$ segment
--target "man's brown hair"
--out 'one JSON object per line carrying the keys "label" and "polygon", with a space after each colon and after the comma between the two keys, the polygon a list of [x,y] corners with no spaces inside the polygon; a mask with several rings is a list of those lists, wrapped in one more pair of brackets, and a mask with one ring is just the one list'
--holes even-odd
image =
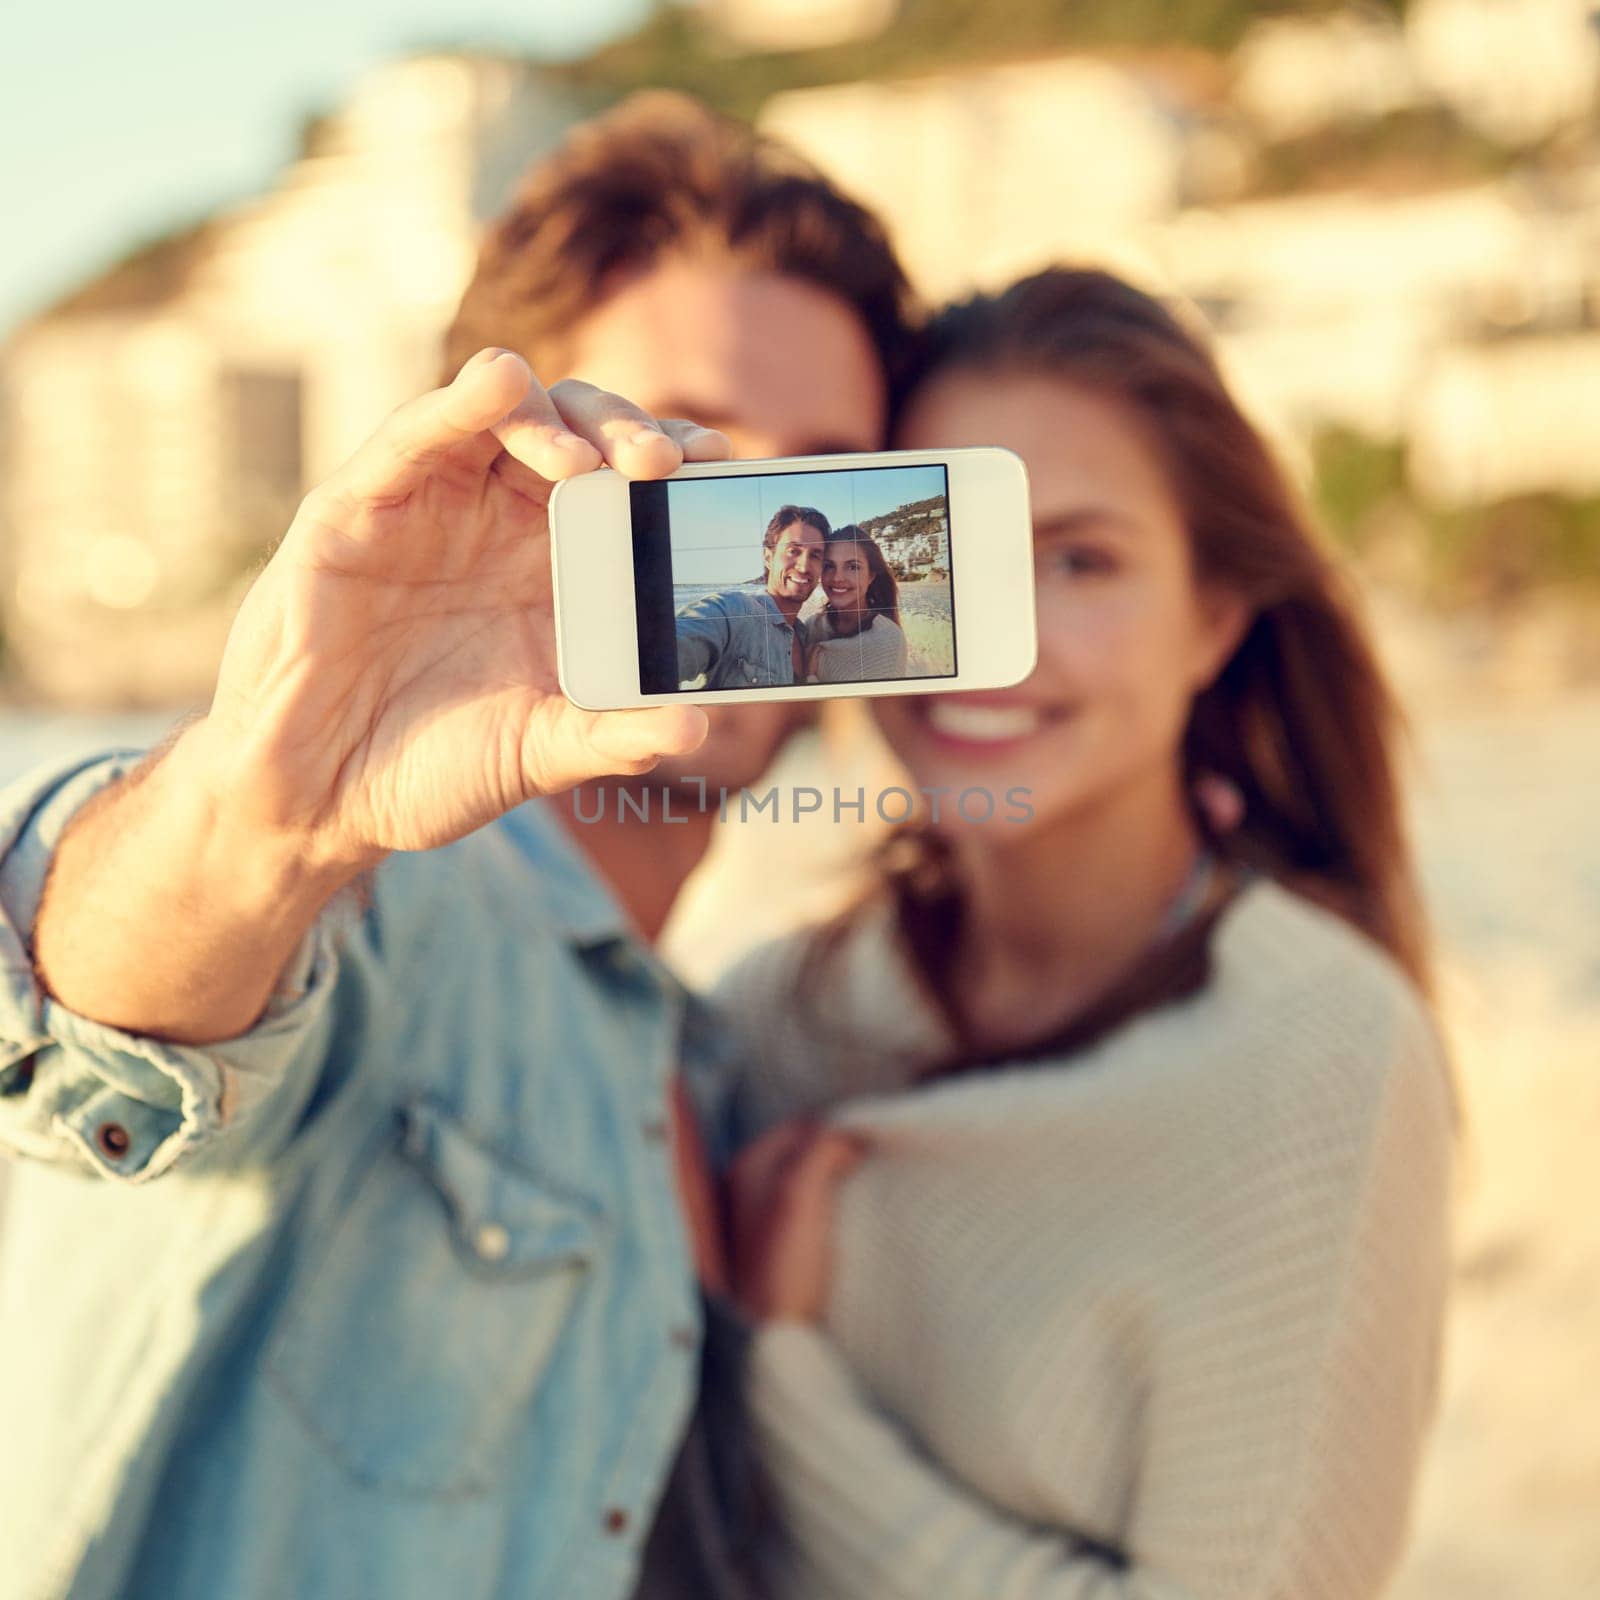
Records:
{"label": "man's brown hair", "polygon": [[785,504],[776,511],[769,521],[763,537],[763,549],[770,552],[774,549],[781,534],[794,524],[798,523],[812,527],[825,541],[830,535],[830,526],[825,514],[816,508],[789,504]]}
{"label": "man's brown hair", "polygon": [[445,345],[446,378],[481,347],[500,345],[526,355],[546,380],[566,371],[572,331],[623,273],[645,270],[669,256],[710,248],[750,267],[804,280],[840,297],[860,315],[880,356],[892,390],[905,368],[911,347],[912,292],[880,222],[793,152],[746,125],[679,94],[649,90],[573,130],[561,147],[529,169],[510,208],[492,225]]}

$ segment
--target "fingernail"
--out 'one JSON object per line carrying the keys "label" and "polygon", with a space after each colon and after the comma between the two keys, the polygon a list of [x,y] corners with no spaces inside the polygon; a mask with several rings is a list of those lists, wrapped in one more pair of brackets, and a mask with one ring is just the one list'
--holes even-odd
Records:
{"label": "fingernail", "polygon": [[562,432],[552,436],[553,443],[558,447],[570,451],[577,451],[585,448],[586,441],[571,432]]}
{"label": "fingernail", "polygon": [[657,439],[666,437],[659,429],[647,427],[640,429],[630,436],[630,442],[641,446],[646,445]]}

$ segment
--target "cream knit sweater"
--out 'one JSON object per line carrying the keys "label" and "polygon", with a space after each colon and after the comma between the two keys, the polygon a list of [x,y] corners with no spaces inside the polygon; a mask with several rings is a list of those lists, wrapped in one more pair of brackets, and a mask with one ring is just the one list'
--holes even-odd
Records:
{"label": "cream knit sweater", "polygon": [[875,1150],[840,1193],[831,1297],[823,1328],[771,1323],[756,1335],[747,1382],[754,1434],[775,1517],[763,1564],[779,1600],[1361,1600],[1379,1593],[1400,1556],[1434,1395],[1447,1270],[1452,1121],[1448,1073],[1426,1009],[1394,965],[1343,923],[1273,884],[1242,891],[1213,934],[1214,977],[1199,994],[1138,1019],[1078,1056],[895,1092],[940,1045],[940,1031],[889,935],[886,915],[868,921],[803,1007],[791,995],[803,934],[760,951],[731,972],[718,991],[752,1063],[735,1096],[735,1121],[746,1135],[794,1113],[833,1105],[834,1120],[870,1134]]}

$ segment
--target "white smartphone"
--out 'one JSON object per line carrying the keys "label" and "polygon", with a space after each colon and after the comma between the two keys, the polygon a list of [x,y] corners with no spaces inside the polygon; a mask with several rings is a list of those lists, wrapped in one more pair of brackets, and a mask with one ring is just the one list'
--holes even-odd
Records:
{"label": "white smartphone", "polygon": [[559,483],[549,507],[560,684],[569,700],[589,710],[637,707],[675,699],[709,703],[993,689],[1016,684],[1033,670],[1037,651],[1030,507],[1025,469],[1017,455],[996,447],[944,451],[880,452],[687,465],[665,480],[633,481],[607,469]]}

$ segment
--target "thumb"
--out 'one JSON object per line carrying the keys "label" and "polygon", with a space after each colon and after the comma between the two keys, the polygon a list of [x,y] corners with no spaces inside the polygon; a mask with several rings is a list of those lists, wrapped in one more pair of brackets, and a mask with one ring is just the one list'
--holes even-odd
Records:
{"label": "thumb", "polygon": [[598,713],[591,729],[591,741],[596,753],[616,762],[615,771],[643,771],[663,757],[690,754],[704,742],[709,727],[705,712],[698,706],[686,705]]}

